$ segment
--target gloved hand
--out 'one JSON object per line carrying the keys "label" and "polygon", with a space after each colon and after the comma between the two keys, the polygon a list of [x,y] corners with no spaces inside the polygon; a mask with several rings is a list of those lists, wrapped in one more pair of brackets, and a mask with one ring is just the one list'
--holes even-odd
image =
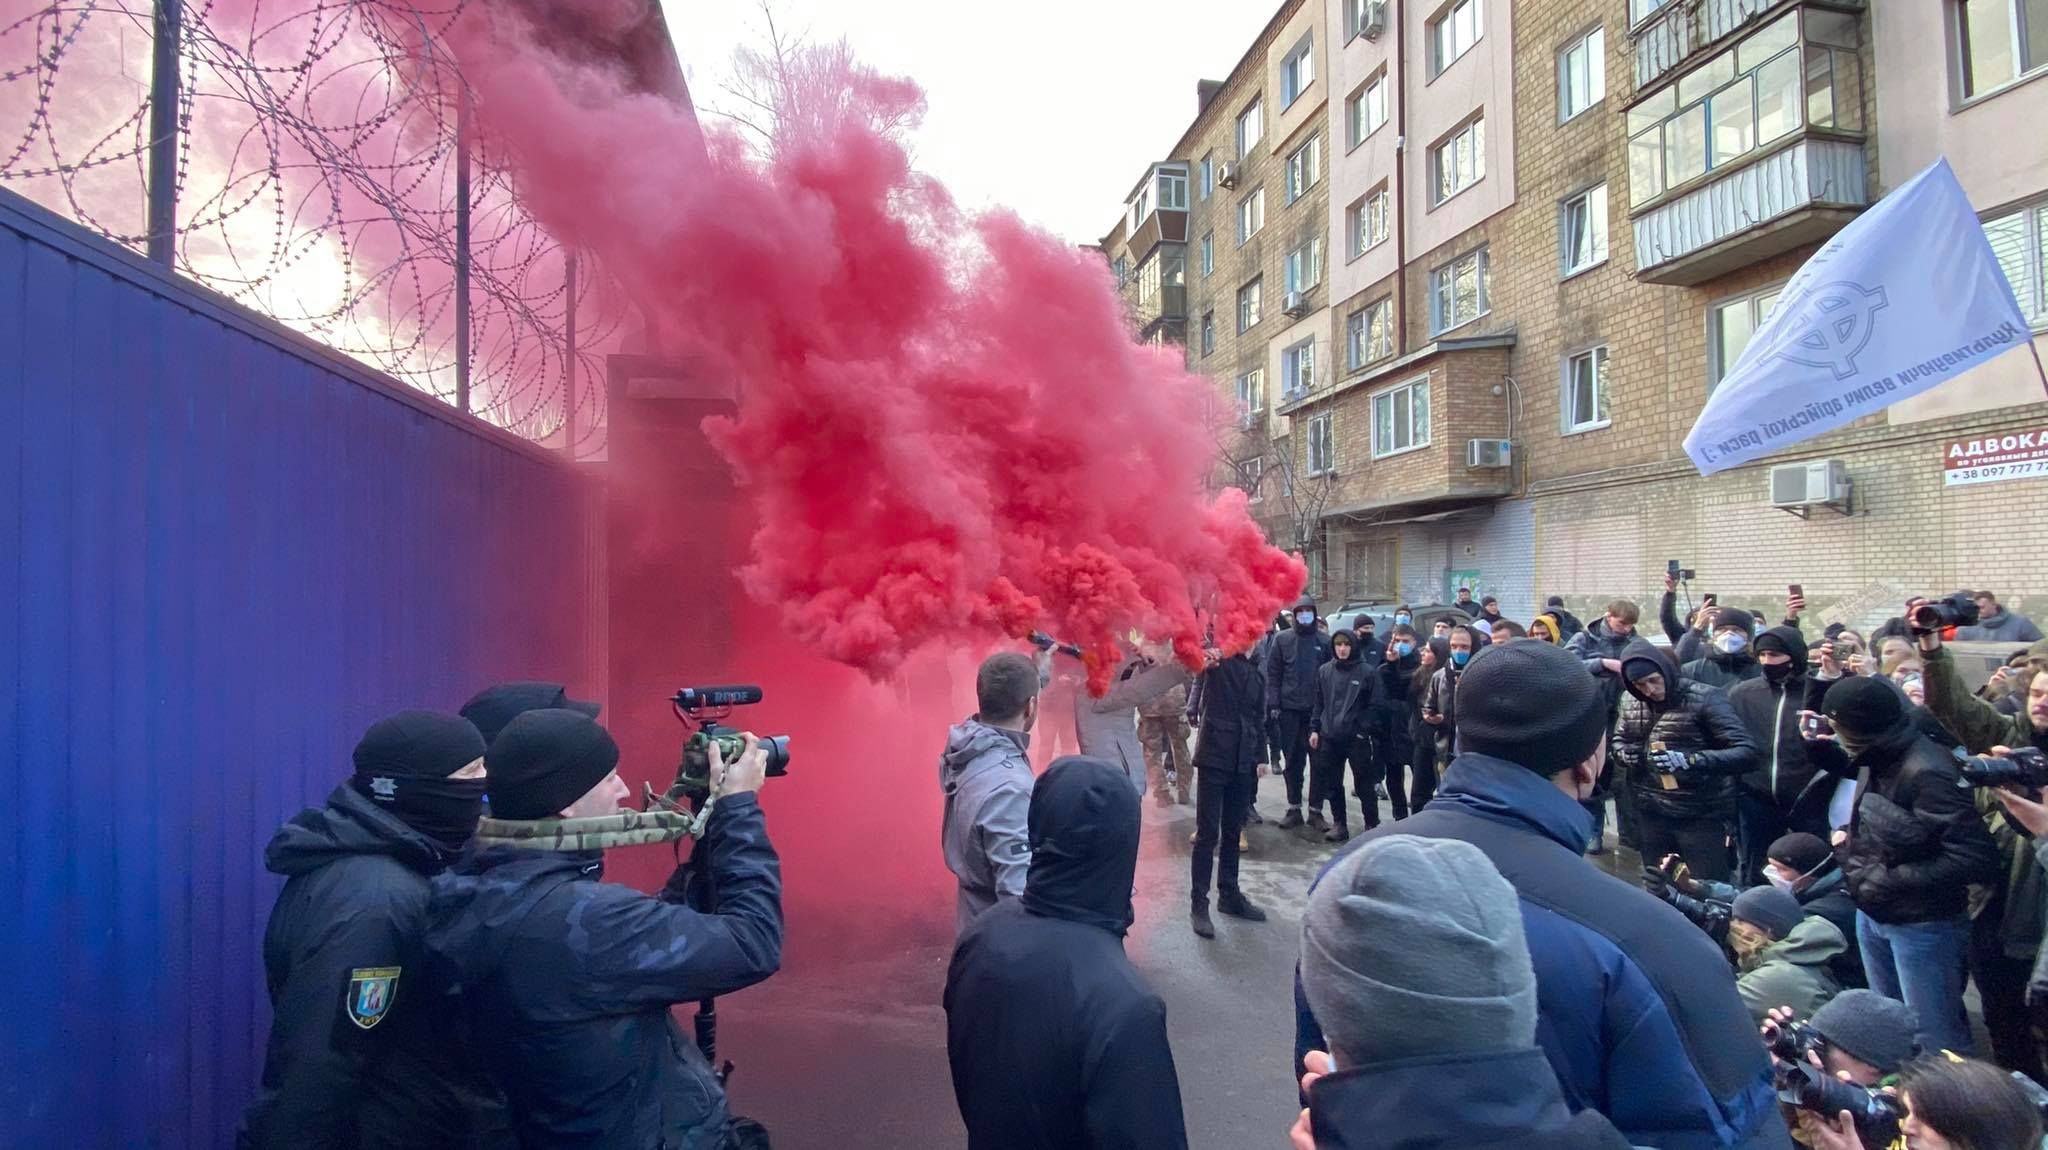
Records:
{"label": "gloved hand", "polygon": [[1682,752],[1670,750],[1650,754],[1649,761],[1655,770],[1665,773],[1680,773],[1688,768],[1687,756]]}
{"label": "gloved hand", "polygon": [[1654,866],[1644,865],[1642,869],[1642,885],[1647,892],[1660,899],[1668,899],[1670,889],[1669,878],[1662,870]]}

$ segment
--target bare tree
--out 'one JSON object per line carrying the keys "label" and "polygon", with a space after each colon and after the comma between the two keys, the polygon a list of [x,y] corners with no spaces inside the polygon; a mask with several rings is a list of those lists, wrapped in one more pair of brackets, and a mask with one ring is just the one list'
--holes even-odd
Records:
{"label": "bare tree", "polygon": [[[1247,410],[1215,393],[1208,421],[1223,483],[1243,489],[1254,499],[1254,515],[1265,523],[1273,542],[1303,557],[1320,552],[1325,536],[1324,514],[1334,487],[1334,476],[1328,472],[1309,475],[1301,465],[1291,436],[1273,437],[1264,410]],[[1328,597],[1327,577],[1312,581],[1310,589],[1319,599]]]}
{"label": "bare tree", "polygon": [[794,142],[831,132],[849,119],[866,119],[879,134],[899,137],[920,122],[925,108],[922,93],[907,81],[882,76],[859,63],[845,40],[814,45],[804,33],[788,33],[776,19],[776,0],[758,0],[762,23],[758,47],[743,47],[735,52],[731,78],[719,85],[726,99],[706,110],[747,130],[763,153],[772,158]]}

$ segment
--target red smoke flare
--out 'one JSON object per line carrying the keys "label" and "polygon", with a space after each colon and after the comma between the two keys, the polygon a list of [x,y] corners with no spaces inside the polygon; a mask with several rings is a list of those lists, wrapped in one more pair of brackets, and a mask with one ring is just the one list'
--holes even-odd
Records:
{"label": "red smoke flare", "polygon": [[[1234,489],[1210,501],[1202,490],[1216,460],[1207,422],[1210,386],[1181,367],[1180,355],[1135,344],[1101,256],[1062,244],[1005,212],[964,214],[940,185],[915,171],[893,131],[923,108],[916,85],[860,68],[843,47],[799,54],[774,101],[779,114],[763,159],[733,131],[702,131],[687,106],[627,89],[619,77],[553,56],[513,7],[475,5],[454,28],[449,45],[476,93],[479,122],[497,154],[511,158],[524,201],[562,239],[594,252],[645,310],[662,349],[740,384],[739,415],[707,429],[740,478],[759,524],[740,578],[803,644],[880,678],[921,648],[975,648],[1040,627],[1088,649],[1091,691],[1104,689],[1128,630],[1167,640],[1194,667],[1207,626],[1227,651],[1248,648],[1306,579],[1302,563],[1267,544]],[[591,0],[584,11],[594,27],[616,24],[622,4]]]}

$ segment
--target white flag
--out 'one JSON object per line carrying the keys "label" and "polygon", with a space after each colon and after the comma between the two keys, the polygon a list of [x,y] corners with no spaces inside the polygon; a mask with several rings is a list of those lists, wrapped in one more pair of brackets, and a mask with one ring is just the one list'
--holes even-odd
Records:
{"label": "white flag", "polygon": [[1964,191],[1944,158],[1886,196],[1839,232],[1800,268],[1778,296],[1770,316],[1711,395],[1683,445],[1703,475],[1735,466],[1849,423],[1928,389],[1984,362],[2029,343],[2028,325]]}

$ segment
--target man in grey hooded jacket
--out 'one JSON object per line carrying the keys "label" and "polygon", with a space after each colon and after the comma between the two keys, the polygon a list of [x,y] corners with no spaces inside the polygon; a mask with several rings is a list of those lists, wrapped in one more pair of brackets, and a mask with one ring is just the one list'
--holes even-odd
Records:
{"label": "man in grey hooded jacket", "polygon": [[977,714],[952,727],[938,768],[943,797],[942,847],[947,866],[959,880],[955,933],[963,932],[974,919],[1002,899],[1022,896],[1030,862],[1027,821],[1034,780],[1027,754],[1028,734],[1038,715],[1040,669],[1027,655],[1000,652],[984,661],[977,674]]}

